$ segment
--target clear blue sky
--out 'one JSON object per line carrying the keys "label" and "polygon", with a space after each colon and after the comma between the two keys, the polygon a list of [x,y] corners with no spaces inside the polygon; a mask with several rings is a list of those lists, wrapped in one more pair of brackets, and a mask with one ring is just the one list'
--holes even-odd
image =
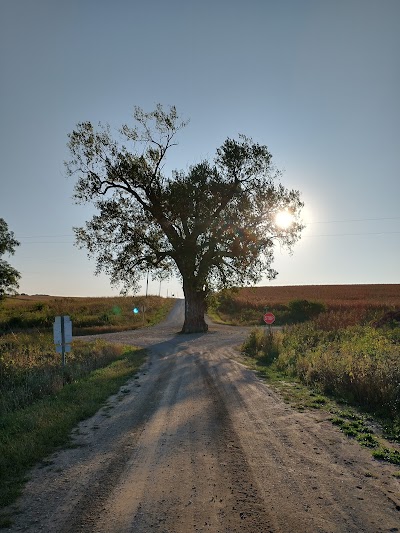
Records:
{"label": "clear blue sky", "polygon": [[[280,273],[274,285],[381,283],[399,283],[400,247],[400,98],[400,0],[205,0],[198,2],[179,0],[145,2],[132,0],[0,0],[0,152],[1,170],[0,213],[21,243],[10,263],[22,273],[20,292],[60,295],[116,295],[105,276],[94,277],[95,263],[73,245],[72,226],[79,226],[93,214],[90,207],[75,206],[72,201],[73,181],[65,177],[63,161],[68,158],[67,135],[79,121],[108,122],[116,128],[129,120],[135,104],[152,111],[156,103],[173,104],[191,123],[179,136],[179,146],[171,153],[170,166],[179,169],[212,156],[225,139],[243,133],[269,147],[277,167],[284,170],[283,183],[302,192],[307,229],[292,256],[277,247],[275,267]],[[176,282],[164,283],[160,292],[183,296]],[[150,282],[150,291],[158,294],[159,284]]]}

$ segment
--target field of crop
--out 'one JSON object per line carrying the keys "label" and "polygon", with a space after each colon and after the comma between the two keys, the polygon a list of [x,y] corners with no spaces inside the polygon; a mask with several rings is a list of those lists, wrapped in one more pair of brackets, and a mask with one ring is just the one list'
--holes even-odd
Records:
{"label": "field of crop", "polygon": [[[35,330],[45,330],[51,328],[55,317],[61,315],[69,315],[73,324],[73,335],[80,335],[111,332],[137,328],[146,325],[152,325],[166,315],[173,305],[174,300],[153,296],[94,298],[38,296],[29,296],[21,295],[5,299],[0,304],[0,334],[15,332],[28,329]],[[137,314],[132,313],[135,306],[141,311]]]}
{"label": "field of crop", "polygon": [[[299,322],[299,313],[293,309],[295,303],[307,301],[315,304],[315,312],[318,308],[330,313],[332,317],[341,315],[350,324],[358,324],[376,320],[386,312],[400,308],[400,284],[377,284],[375,285],[336,285],[253,287],[230,291],[222,291],[211,303],[211,311],[223,321],[232,324],[238,324],[257,325],[262,323],[262,317],[266,309],[273,312],[276,317],[276,325],[290,324]],[[309,309],[312,314],[308,317],[305,309],[304,318],[312,318],[313,310]]]}
{"label": "field of crop", "polygon": [[395,306],[400,307],[400,284],[368,284],[364,285],[320,285],[298,286],[279,286],[246,288],[240,289],[235,296],[235,300],[241,303],[250,303],[253,305],[268,305],[272,307],[277,304],[286,304],[291,301],[296,300],[308,300],[322,302],[330,309],[350,307],[382,306],[389,307]]}

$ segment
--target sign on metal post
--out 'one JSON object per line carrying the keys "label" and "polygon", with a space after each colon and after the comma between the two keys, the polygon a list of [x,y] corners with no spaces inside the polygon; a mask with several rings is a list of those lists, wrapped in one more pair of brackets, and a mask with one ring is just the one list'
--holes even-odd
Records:
{"label": "sign on metal post", "polygon": [[69,316],[57,316],[54,323],[53,327],[54,337],[54,342],[56,346],[56,352],[62,354],[62,366],[65,367],[65,353],[71,351],[72,333],[72,323]]}
{"label": "sign on metal post", "polygon": [[266,312],[263,317],[264,320],[267,325],[271,325],[275,320],[275,315],[271,312]]}

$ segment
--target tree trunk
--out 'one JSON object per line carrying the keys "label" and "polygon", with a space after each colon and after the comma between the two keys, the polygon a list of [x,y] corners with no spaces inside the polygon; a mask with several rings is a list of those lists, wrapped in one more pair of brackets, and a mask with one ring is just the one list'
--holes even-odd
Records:
{"label": "tree trunk", "polygon": [[206,309],[206,304],[205,300],[206,296],[206,292],[201,290],[197,290],[184,284],[183,288],[185,297],[185,321],[182,329],[182,333],[200,333],[208,331],[208,326],[205,321],[204,316]]}

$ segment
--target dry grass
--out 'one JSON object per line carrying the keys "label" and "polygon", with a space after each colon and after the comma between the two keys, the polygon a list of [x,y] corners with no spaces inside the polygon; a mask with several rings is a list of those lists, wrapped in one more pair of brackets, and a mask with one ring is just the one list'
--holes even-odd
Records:
{"label": "dry grass", "polygon": [[123,346],[116,344],[108,344],[100,340],[90,343],[77,340],[73,342],[71,352],[67,353],[66,359],[67,363],[64,370],[61,365],[61,355],[55,352],[53,341],[51,333],[21,333],[0,336],[0,418],[6,414],[25,407],[46,396],[58,394],[66,383],[72,383],[87,376],[96,369],[105,367],[121,357]]}
{"label": "dry grass", "polygon": [[[21,366],[11,368],[7,383],[1,382],[0,395],[2,411],[0,415],[0,477],[1,481],[0,500],[0,508],[13,502],[19,494],[28,470],[35,464],[57,448],[68,443],[72,428],[80,421],[93,415],[111,394],[115,394],[124,383],[135,374],[143,363],[145,358],[145,352],[131,347],[101,343],[79,343],[74,344],[74,353],[69,355],[68,382],[62,387],[62,372],[54,354],[30,352],[31,367],[27,366],[20,354],[13,354],[20,359]],[[0,528],[10,525],[9,515],[0,512]],[[39,343],[46,352],[46,339],[41,339]]]}
{"label": "dry grass", "polygon": [[[0,303],[0,332],[7,333],[11,331],[15,332],[28,329],[41,330],[51,329],[55,316],[64,315],[70,315],[73,325],[73,334],[77,335],[118,331],[126,329],[133,329],[146,325],[151,325],[163,318],[174,303],[174,299],[167,299],[156,296],[118,297],[88,298],[43,296],[45,295],[29,296],[22,295],[15,297],[8,298]],[[140,313],[136,315],[132,312],[134,307],[138,307],[142,310],[144,305],[146,314]]]}
{"label": "dry grass", "polygon": [[[88,374],[94,370],[105,366],[118,357],[114,352],[115,348],[100,343],[90,344],[74,341],[72,352],[67,354],[67,365],[64,371],[60,368],[60,355],[55,352],[53,341],[52,326],[56,315],[70,315],[73,325],[73,334],[98,333],[131,329],[153,324],[163,319],[174,303],[174,299],[166,299],[155,296],[143,297],[95,298],[68,298],[40,296],[36,297],[19,296],[2,301],[0,307],[0,415],[23,407],[43,396],[54,394],[61,390],[65,382],[72,382]],[[138,314],[133,313],[133,307],[139,307],[142,312]]]}

